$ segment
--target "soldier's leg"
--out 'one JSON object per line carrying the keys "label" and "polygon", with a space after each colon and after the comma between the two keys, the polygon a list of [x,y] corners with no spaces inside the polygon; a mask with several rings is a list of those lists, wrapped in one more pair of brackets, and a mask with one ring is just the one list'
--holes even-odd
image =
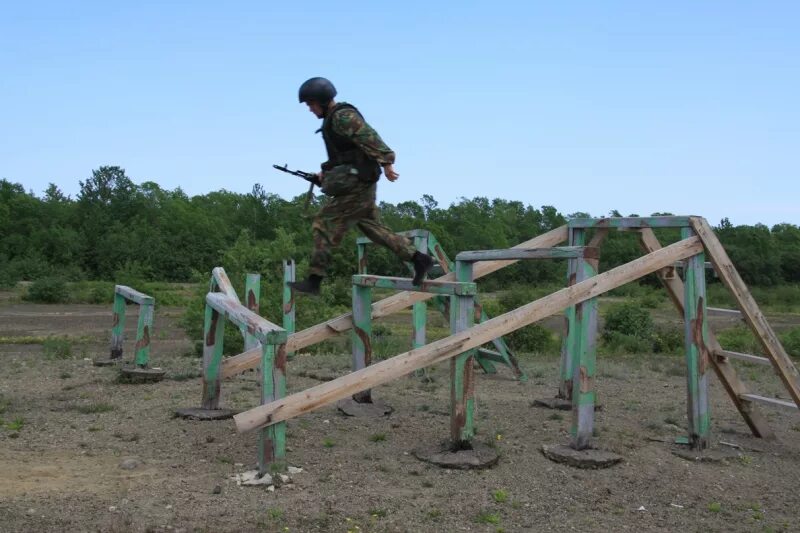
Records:
{"label": "soldier's leg", "polygon": [[321,277],[325,275],[331,259],[332,250],[339,246],[345,234],[354,224],[352,207],[349,203],[340,201],[340,198],[331,198],[329,202],[324,205],[316,216],[312,224],[312,235],[314,247],[310,264],[310,273]]}

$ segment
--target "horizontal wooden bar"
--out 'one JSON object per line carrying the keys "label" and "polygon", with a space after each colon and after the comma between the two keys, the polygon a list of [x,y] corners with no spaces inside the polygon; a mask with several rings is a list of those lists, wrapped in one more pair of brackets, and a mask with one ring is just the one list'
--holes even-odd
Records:
{"label": "horizontal wooden bar", "polygon": [[698,237],[691,237],[558,291],[528,304],[458,333],[346,375],[236,415],[234,419],[238,432],[244,432],[280,422],[333,403],[357,393],[391,381],[414,371],[448,359],[473,348],[477,348],[491,340],[544,318],[567,307],[594,297],[670,265],[675,260],[690,257],[702,251],[702,245]]}
{"label": "horizontal wooden bar", "polygon": [[731,351],[724,350],[723,350],[713,352],[718,357],[726,357],[730,358],[744,361],[752,363],[761,364],[771,366],[771,363],[768,358],[754,355]]}
{"label": "horizontal wooden bar", "polygon": [[121,295],[127,300],[131,301],[138,304],[151,304],[154,302],[154,298],[129,287],[122,285],[115,285],[115,293]]}
{"label": "horizontal wooden bar", "polygon": [[[397,234],[405,236],[413,239],[415,237],[428,237],[430,232],[427,230],[416,229],[412,230],[397,232]],[[373,241],[367,237],[363,236],[357,237],[357,244],[371,244]]]}
{"label": "horizontal wooden bar", "polygon": [[503,249],[468,251],[460,252],[456,257],[456,261],[470,262],[500,260],[521,260],[544,259],[599,258],[599,253],[598,248],[578,246],[568,246],[564,247],[560,247],[525,249]]}
{"label": "horizontal wooden bar", "polygon": [[762,396],[754,394],[743,394],[741,398],[748,400],[764,404],[791,410],[798,410],[798,406],[794,402],[772,398]]}
{"label": "horizontal wooden bar", "polygon": [[741,311],[734,309],[717,308],[713,307],[706,307],[709,313],[729,315],[739,317],[743,317]]}
{"label": "horizontal wooden bar", "polygon": [[207,304],[214,309],[225,316],[238,327],[246,329],[247,332],[253,335],[264,344],[281,344],[287,342],[288,334],[284,329],[268,321],[239,303],[221,293],[208,293],[206,297]]}
{"label": "horizontal wooden bar", "polygon": [[[352,313],[348,313],[292,334],[287,343],[287,351],[293,352],[315,344],[352,328]],[[433,294],[414,292],[402,292],[375,302],[372,307],[372,318],[377,319],[390,315],[411,306],[416,302],[434,298]],[[228,378],[239,374],[260,365],[261,356],[245,353],[224,360],[222,366],[222,378]],[[535,248],[557,245],[567,239],[567,227],[564,225],[528,240],[516,246],[516,248]],[[472,278],[477,279],[517,262],[509,259],[508,261],[483,262],[476,264]],[[451,272],[437,279],[442,280],[455,280],[455,274]]]}
{"label": "horizontal wooden bar", "polygon": [[485,349],[478,349],[478,355],[483,358],[491,361],[506,364],[507,362],[505,358],[503,358],[502,354],[496,351]]}
{"label": "horizontal wooden bar", "polygon": [[627,228],[631,229],[642,228],[673,228],[688,227],[690,224],[690,217],[686,216],[654,216],[650,217],[619,217],[597,218],[576,218],[568,221],[569,228]]}
{"label": "horizontal wooden bar", "polygon": [[358,274],[353,276],[352,283],[357,286],[393,289],[403,291],[423,292],[432,294],[468,296],[477,294],[477,285],[473,282],[462,282],[435,280],[425,280],[419,285],[412,285],[412,279],[396,277]]}

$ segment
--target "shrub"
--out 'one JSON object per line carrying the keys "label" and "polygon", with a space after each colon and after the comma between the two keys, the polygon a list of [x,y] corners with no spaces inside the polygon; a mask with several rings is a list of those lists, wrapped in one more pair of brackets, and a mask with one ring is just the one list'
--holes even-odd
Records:
{"label": "shrub", "polygon": [[685,336],[683,328],[674,326],[672,327],[657,327],[652,338],[652,348],[655,353],[676,354],[683,352],[685,341]]}
{"label": "shrub", "polygon": [[68,299],[68,292],[66,283],[62,278],[56,277],[45,277],[37,280],[32,283],[25,298],[30,301],[44,303],[65,303]]}
{"label": "shrub", "polygon": [[607,354],[622,355],[648,353],[653,351],[653,343],[652,339],[647,339],[614,331],[609,332],[605,332],[603,336],[602,352]]}
{"label": "shrub", "polygon": [[544,327],[538,324],[533,324],[511,332],[507,337],[509,344],[513,350],[535,353],[548,353],[558,350],[558,343],[551,332]]}
{"label": "shrub", "polygon": [[739,326],[722,331],[717,334],[717,338],[723,349],[731,351],[754,354],[760,354],[761,350],[760,346],[749,328],[745,326]]}
{"label": "shrub", "polygon": [[606,314],[603,334],[603,338],[607,340],[613,333],[634,337],[645,340],[651,340],[654,332],[653,321],[648,312],[638,305],[626,302],[613,305],[609,308]]}
{"label": "shrub", "polygon": [[72,354],[72,347],[70,342],[66,339],[52,338],[48,338],[43,344],[43,352],[46,357],[52,359],[68,359]]}
{"label": "shrub", "polygon": [[790,356],[800,358],[800,327],[796,327],[792,329],[784,332],[780,336],[780,340],[786,351]]}

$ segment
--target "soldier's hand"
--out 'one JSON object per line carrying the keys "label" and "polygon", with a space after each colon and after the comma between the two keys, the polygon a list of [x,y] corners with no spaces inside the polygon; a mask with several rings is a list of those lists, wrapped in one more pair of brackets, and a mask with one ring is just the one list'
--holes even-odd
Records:
{"label": "soldier's hand", "polygon": [[323,181],[323,173],[321,172],[317,172],[319,173],[315,173],[316,179],[317,179],[317,183],[321,186],[321,185]]}
{"label": "soldier's hand", "polygon": [[399,175],[394,169],[392,164],[388,164],[383,167],[384,168],[384,172],[387,179],[392,182],[396,181],[399,177]]}

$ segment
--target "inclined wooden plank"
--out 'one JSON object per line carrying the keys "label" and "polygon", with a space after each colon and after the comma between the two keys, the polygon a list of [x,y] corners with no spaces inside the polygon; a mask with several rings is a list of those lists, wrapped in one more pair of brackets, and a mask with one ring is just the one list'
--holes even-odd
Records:
{"label": "inclined wooden plank", "polygon": [[[740,395],[748,393],[746,386],[738,377],[734,367],[729,361],[711,357],[713,368],[735,406],[755,436],[771,440],[775,435],[761,412],[751,404],[741,400]],[[684,284],[678,277],[668,275],[667,268],[656,273],[681,317],[684,313]],[[651,229],[643,229],[640,233],[640,243],[645,252],[649,253],[662,248],[660,243]],[[709,330],[708,334],[709,346],[713,353],[723,351],[713,331]]]}
{"label": "inclined wooden plank", "polygon": [[760,403],[795,411],[799,408],[794,402],[782,400],[779,399],[766,397],[754,394],[744,394],[742,398]]}
{"label": "inclined wooden plank", "polygon": [[360,370],[268,404],[259,406],[234,416],[238,432],[244,432],[285,420],[324,406],[359,392],[396,379],[417,369],[434,364],[484,344],[495,338],[540,320],[560,310],[611,290],[669,265],[675,260],[689,257],[703,250],[697,236],[679,242],[554,293],[483,323],[420,348],[409,351]]}
{"label": "inclined wooden plank", "polygon": [[732,351],[723,350],[714,353],[718,356],[721,356],[740,360],[752,363],[760,364],[764,365],[771,366],[771,363],[769,359],[765,357],[742,353]]}
{"label": "inclined wooden plank", "polygon": [[222,293],[236,301],[237,303],[241,303],[241,302],[225,270],[221,267],[215,267],[212,271],[212,291],[214,290],[214,286]]}
{"label": "inclined wooden plank", "polygon": [[287,336],[286,331],[282,328],[268,321],[222,293],[208,293],[206,297],[206,301],[208,305],[217,311],[224,314],[229,320],[239,327],[245,328],[263,343],[270,344],[278,344],[286,342]]}
{"label": "inclined wooden plank", "polygon": [[475,262],[481,261],[504,260],[560,259],[565,259],[583,257],[596,257],[598,252],[596,248],[589,248],[581,246],[568,246],[564,247],[541,248],[529,249],[505,249],[483,250],[468,251],[460,252],[456,257],[456,261]]}
{"label": "inclined wooden plank", "polygon": [[[291,335],[287,342],[287,350],[293,352],[320,342],[337,334],[352,329],[352,313],[347,313],[328,321],[311,327]],[[410,306],[419,301],[427,300],[436,296],[432,294],[415,292],[403,292],[375,302],[372,307],[372,318],[376,319],[390,315]],[[223,375],[229,377],[256,367],[260,364],[260,354],[252,354],[247,352],[237,356],[229,358],[223,363]],[[520,244],[514,248],[534,248],[554,246],[564,241],[567,236],[567,226],[562,226]],[[484,262],[476,264],[474,271],[474,280],[518,262],[514,260],[504,260],[502,261]],[[451,271],[436,280],[455,280],[455,276]]]}
{"label": "inclined wooden plank", "polygon": [[709,224],[705,219],[698,217],[691,217],[692,226],[700,237],[720,278],[733,295],[746,321],[754,332],[768,358],[772,361],[773,367],[796,404],[800,406],[800,374],[784,349],[778,338],[762,313]]}
{"label": "inclined wooden plank", "polygon": [[154,298],[127,286],[121,285],[115,285],[115,292],[128,300],[138,304],[152,303],[154,302]]}

